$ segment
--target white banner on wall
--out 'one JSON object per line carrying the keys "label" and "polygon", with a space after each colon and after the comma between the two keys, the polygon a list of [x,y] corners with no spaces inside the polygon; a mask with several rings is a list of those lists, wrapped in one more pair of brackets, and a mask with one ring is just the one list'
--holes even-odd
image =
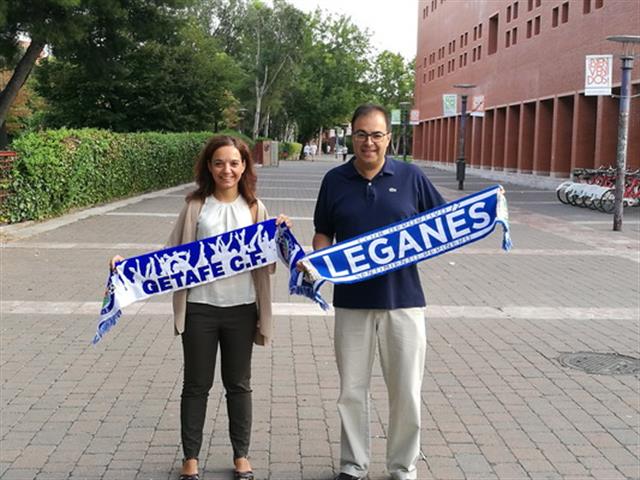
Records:
{"label": "white banner on wall", "polygon": [[443,108],[443,116],[447,117],[452,116],[456,116],[457,112],[457,94],[442,94]]}
{"label": "white banner on wall", "polygon": [[484,117],[485,101],[484,95],[474,95],[471,99],[470,112],[470,116]]}
{"label": "white banner on wall", "polygon": [[608,96],[611,95],[612,79],[612,67],[613,59],[612,55],[586,55],[585,72],[585,96],[604,95]]}
{"label": "white banner on wall", "polygon": [[420,111],[416,109],[412,109],[410,112],[409,124],[412,125],[418,125],[420,122],[420,118],[419,120],[420,115]]}
{"label": "white banner on wall", "polygon": [[391,124],[394,125],[401,125],[401,110],[399,109],[394,109],[392,110],[391,111]]}

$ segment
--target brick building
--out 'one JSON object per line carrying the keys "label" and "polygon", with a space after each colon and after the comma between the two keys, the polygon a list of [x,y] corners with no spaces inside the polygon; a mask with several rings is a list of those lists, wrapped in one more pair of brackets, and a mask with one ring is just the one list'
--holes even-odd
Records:
{"label": "brick building", "polygon": [[[413,154],[416,159],[453,164],[456,160],[460,102],[458,98],[458,115],[444,117],[442,94],[461,92],[452,86],[463,83],[477,85],[467,91],[469,98],[484,96],[484,116],[471,116],[467,119],[465,140],[467,165],[485,169],[560,177],[568,176],[571,169],[615,165],[619,99],[608,96],[584,96],[585,54],[614,54],[613,71],[613,95],[619,94],[621,45],[605,40],[609,35],[640,35],[640,0],[419,0],[418,43],[416,65],[415,108],[420,110],[420,123],[414,127]],[[631,169],[640,168],[640,98],[632,98],[631,103],[627,165]],[[636,59],[632,76],[632,94],[640,93],[640,48],[636,48]]]}

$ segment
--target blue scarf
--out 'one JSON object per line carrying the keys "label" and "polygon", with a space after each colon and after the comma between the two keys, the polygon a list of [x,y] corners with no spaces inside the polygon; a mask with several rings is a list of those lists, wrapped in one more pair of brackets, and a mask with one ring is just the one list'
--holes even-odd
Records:
{"label": "blue scarf", "polygon": [[[118,264],[109,276],[94,344],[116,324],[126,306],[154,295],[190,288],[275,263],[279,259],[287,265],[290,274],[289,293],[304,296],[316,302],[325,310],[330,308],[318,291],[326,280],[336,283],[352,283],[362,281],[419,262],[484,238],[490,234],[498,223],[503,226],[503,250],[511,249],[506,200],[501,186],[495,186],[457,200],[410,218],[347,240],[305,256],[302,248],[290,230],[283,224],[277,227],[273,219],[197,241],[129,258]],[[305,268],[304,274],[295,268],[299,261]]]}
{"label": "blue scarf", "polygon": [[361,235],[309,254],[302,261],[309,278],[317,285],[327,280],[333,283],[355,283],[378,276],[458,248],[485,238],[493,231],[498,223],[503,226],[503,249],[509,251],[512,246],[509,230],[507,205],[501,186],[494,186],[407,219]]}
{"label": "blue scarf", "polygon": [[[279,258],[289,267],[290,271],[295,271],[297,262],[303,258],[305,252],[285,224],[276,227],[275,218],[208,238],[129,258],[118,264],[108,279],[96,335],[93,340],[94,345],[115,325],[122,314],[122,309],[135,302],[146,299],[154,295],[190,288],[275,263]],[[309,297],[317,302],[324,308],[329,308],[318,292],[319,286],[296,276],[291,292]]]}

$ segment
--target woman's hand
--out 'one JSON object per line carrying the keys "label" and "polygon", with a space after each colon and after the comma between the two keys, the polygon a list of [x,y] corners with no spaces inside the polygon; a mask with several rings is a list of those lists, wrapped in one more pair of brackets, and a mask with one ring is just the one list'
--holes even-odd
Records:
{"label": "woman's hand", "polygon": [[289,217],[283,214],[279,214],[276,218],[276,225],[279,225],[283,223],[289,228],[292,228],[292,223]]}
{"label": "woman's hand", "polygon": [[110,268],[112,271],[115,270],[116,264],[126,259],[123,257],[119,255],[116,255],[110,259],[109,264]]}

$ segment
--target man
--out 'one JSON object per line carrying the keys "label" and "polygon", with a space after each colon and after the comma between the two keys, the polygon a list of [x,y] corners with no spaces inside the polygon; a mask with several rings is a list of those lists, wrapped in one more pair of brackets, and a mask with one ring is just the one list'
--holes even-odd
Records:
{"label": "man", "polygon": [[[426,349],[425,300],[416,266],[414,265],[358,283],[334,286],[335,328],[334,336],[336,358],[340,379],[338,410],[341,421],[341,453],[340,472],[335,480],[352,480],[365,478],[370,464],[369,387],[376,342],[389,397],[389,422],[387,436],[387,469],[394,480],[417,479],[416,463],[420,453],[421,391]],[[380,105],[367,104],[357,107],[352,119],[354,158],[329,171],[322,182],[314,214],[315,233],[312,247],[317,250],[358,235],[415,215],[444,203],[443,199],[419,168],[384,156],[391,138],[389,113]]]}

